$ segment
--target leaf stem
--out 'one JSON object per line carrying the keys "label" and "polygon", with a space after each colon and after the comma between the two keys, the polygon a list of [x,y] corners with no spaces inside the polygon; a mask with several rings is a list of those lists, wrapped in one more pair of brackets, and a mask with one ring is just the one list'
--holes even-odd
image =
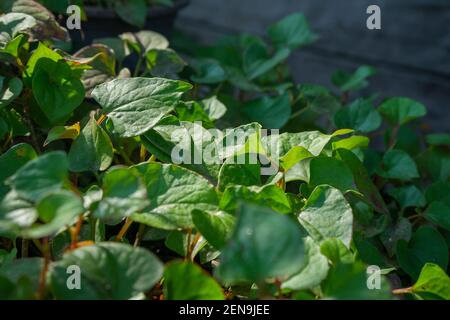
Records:
{"label": "leaf stem", "polygon": [[21,257],[24,258],[28,257],[29,245],[29,240],[27,239],[22,239],[21,244]]}
{"label": "leaf stem", "polygon": [[413,287],[409,287],[405,288],[395,289],[392,291],[393,294],[398,295],[409,293],[412,293]]}
{"label": "leaf stem", "polygon": [[136,237],[133,245],[134,247],[138,247],[140,244],[140,242],[144,234],[146,226],[144,224],[140,224],[138,230],[136,234]]}
{"label": "leaf stem", "polygon": [[125,222],[115,239],[117,241],[121,241],[126,234],[129,228],[133,222],[130,218],[126,218]]}
{"label": "leaf stem", "polygon": [[38,300],[42,300],[45,296],[46,284],[46,277],[51,258],[50,255],[49,241],[48,237],[46,237],[42,239],[42,245],[41,245],[44,257],[44,264],[41,271],[39,281],[39,286],[38,290],[37,295]]}
{"label": "leaf stem", "polygon": [[71,241],[70,250],[73,250],[77,248],[77,244],[79,239],[79,235],[81,231],[81,229],[83,222],[83,215],[78,216],[78,220],[75,227],[71,230]]}

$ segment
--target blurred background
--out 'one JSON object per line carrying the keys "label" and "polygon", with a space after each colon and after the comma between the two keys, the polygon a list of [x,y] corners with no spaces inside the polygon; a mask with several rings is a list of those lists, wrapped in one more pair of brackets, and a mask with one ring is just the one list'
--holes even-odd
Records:
{"label": "blurred background", "polygon": [[[406,96],[424,103],[428,109],[428,123],[433,131],[448,131],[450,127],[450,28],[450,0],[445,0],[269,0],[191,0],[190,5],[181,11],[176,22],[176,27],[201,43],[208,44],[226,35],[248,32],[264,36],[267,27],[290,13],[299,11],[305,14],[313,31],[321,37],[313,44],[294,52],[289,62],[297,82],[306,82],[331,86],[331,75],[337,69],[353,71],[362,64],[368,64],[377,68],[378,73],[370,79],[370,92],[379,92],[382,97],[395,96]],[[381,7],[382,30],[368,30],[366,26],[366,8],[373,3]]]}

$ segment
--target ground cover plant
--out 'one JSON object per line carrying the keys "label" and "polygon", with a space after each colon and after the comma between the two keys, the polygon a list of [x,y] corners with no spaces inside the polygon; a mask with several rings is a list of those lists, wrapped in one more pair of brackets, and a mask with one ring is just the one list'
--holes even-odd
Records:
{"label": "ground cover plant", "polygon": [[246,34],[226,38],[211,46],[200,46],[179,35],[172,46],[164,36],[151,31],[123,34],[117,38],[103,38],[75,53],[63,52],[61,42],[67,41],[67,32],[47,9],[32,0],[18,0],[1,9],[0,30],[0,299],[450,299],[448,264],[450,237],[450,134],[429,132],[422,120],[427,110],[421,103],[405,97],[389,97],[368,93],[369,78],[377,71],[366,65],[352,71],[338,71],[331,76],[334,89],[293,81],[286,61],[292,52],[316,40],[303,14],[295,13],[270,26],[265,37]]}

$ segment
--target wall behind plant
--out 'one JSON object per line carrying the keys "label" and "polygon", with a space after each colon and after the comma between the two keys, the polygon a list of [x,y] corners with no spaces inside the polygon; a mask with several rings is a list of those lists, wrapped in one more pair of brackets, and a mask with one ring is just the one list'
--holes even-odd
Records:
{"label": "wall behind plant", "polygon": [[[450,1],[446,0],[281,0],[191,0],[191,5],[182,11],[177,22],[178,27],[202,42],[208,43],[226,34],[249,32],[263,35],[268,25],[293,12],[299,11],[304,13],[308,19],[313,30],[320,35],[320,39],[314,44],[295,53],[289,61],[297,81],[318,83],[331,86],[330,77],[333,71],[339,68],[351,70],[362,64],[369,64],[378,68],[378,74],[371,81],[372,85],[370,89],[379,92],[384,96],[406,96],[419,100],[429,108],[428,120],[431,130],[450,131]],[[367,30],[366,25],[366,8],[371,4],[380,5],[382,12],[382,30]]]}

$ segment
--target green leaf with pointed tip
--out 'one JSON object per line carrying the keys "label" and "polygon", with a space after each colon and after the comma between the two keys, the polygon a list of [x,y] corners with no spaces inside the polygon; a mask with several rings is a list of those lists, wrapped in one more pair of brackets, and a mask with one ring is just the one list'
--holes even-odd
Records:
{"label": "green leaf with pointed tip", "polygon": [[32,85],[33,95],[42,111],[50,122],[54,124],[67,118],[83,101],[85,94],[83,85],[79,78],[66,62],[62,61],[56,62],[48,58],[42,58],[36,63],[32,80]]}
{"label": "green leaf with pointed tip", "polygon": [[232,231],[235,223],[235,217],[231,215],[221,211],[215,211],[209,212],[197,210],[193,210],[192,213],[192,219],[194,224],[196,228],[205,238],[211,245],[218,249],[222,248],[230,237]]}
{"label": "green leaf with pointed tip", "polygon": [[425,218],[431,222],[445,229],[450,231],[450,206],[442,202],[436,201],[435,201],[431,203],[427,209],[424,214]]}
{"label": "green leaf with pointed tip", "polygon": [[259,283],[269,278],[281,278],[290,276],[301,270],[306,262],[304,244],[300,227],[290,218],[266,208],[243,203],[239,210],[237,221],[232,237],[222,252],[220,265],[216,270],[216,274],[224,283],[235,283],[247,281]]}
{"label": "green leaf with pointed tip", "polygon": [[376,130],[380,127],[382,120],[380,115],[377,110],[373,107],[371,99],[364,99],[360,98],[351,103],[350,105],[339,110],[334,116],[334,122],[338,128],[351,128],[357,131],[366,133],[371,132]]}
{"label": "green leaf with pointed tip", "polygon": [[450,278],[443,269],[439,266],[435,264],[431,263],[426,263],[422,269],[420,273],[419,277],[416,283],[411,287],[411,292],[419,295],[424,299],[428,299],[435,300],[437,296],[439,299],[450,300]]}
{"label": "green leaf with pointed tip", "polygon": [[67,176],[68,165],[67,158],[64,152],[57,151],[53,151],[38,157],[28,162],[23,166],[12,176],[7,180],[7,184],[17,192],[19,196],[27,200],[36,201],[46,194],[57,191],[62,187],[63,183]]}
{"label": "green leaf with pointed tip", "polygon": [[166,268],[164,272],[164,283],[163,285],[164,295],[167,300],[224,300],[224,295],[222,289],[218,283],[197,265],[191,262],[176,261],[170,263]]}
{"label": "green leaf with pointed tip", "polygon": [[244,104],[243,108],[243,112],[250,121],[260,123],[263,128],[274,129],[281,129],[288,121],[291,114],[291,104],[288,92],[276,97],[264,96],[251,101]]}
{"label": "green leaf with pointed tip", "polygon": [[400,150],[390,150],[385,153],[383,157],[381,166],[377,170],[377,174],[383,177],[388,179],[409,180],[420,177],[418,171],[416,164],[412,158],[405,152]]}
{"label": "green leaf with pointed tip", "polygon": [[448,264],[448,248],[444,238],[440,234],[440,233],[430,226],[420,226],[413,235],[409,243],[403,240],[399,241],[396,248],[397,254],[397,259],[400,267],[414,279],[418,278],[421,270],[424,265],[429,262],[434,263],[438,265],[446,271]]}
{"label": "green leaf with pointed tip", "polygon": [[376,69],[370,66],[364,65],[358,68],[354,73],[350,74],[341,70],[336,71],[332,76],[332,80],[333,84],[337,86],[341,91],[345,92],[352,91],[356,91],[361,89],[367,86],[368,84],[367,78],[375,74],[376,73]]}
{"label": "green leaf with pointed tip", "polygon": [[327,258],[320,252],[320,247],[312,238],[308,237],[305,240],[305,251],[307,259],[307,263],[303,269],[298,273],[294,275],[286,281],[282,283],[282,288],[286,288],[294,290],[314,289],[315,287],[319,286],[322,281],[326,278],[329,269],[328,262]]}
{"label": "green leaf with pointed tip", "polygon": [[98,86],[93,90],[92,95],[97,102],[101,105],[104,111],[112,120],[114,124],[114,130],[122,137],[131,137],[140,135],[146,132],[156,125],[164,116],[171,112],[183,93],[191,88],[190,84],[181,81],[158,78],[130,78],[128,79],[116,79]]}
{"label": "green leaf with pointed tip", "polygon": [[414,185],[408,185],[410,186],[405,186],[393,189],[388,191],[388,192],[399,204],[402,209],[409,207],[423,207],[427,204],[424,196],[422,192]]}
{"label": "green leaf with pointed tip", "polygon": [[195,209],[208,211],[209,210],[215,211],[218,207],[218,197],[213,185],[212,185],[204,178],[194,172],[175,165],[156,163],[145,163],[135,167],[142,176],[150,202],[150,206],[146,209],[144,213],[132,214],[131,219],[137,222],[163,229],[172,230],[180,228],[192,228],[191,211]]}
{"label": "green leaf with pointed tip", "polygon": [[349,248],[352,237],[353,217],[351,208],[344,196],[339,190],[328,185],[322,185],[316,187],[309,197],[305,206],[298,217],[300,222],[314,239],[320,242],[328,238],[339,238]]}
{"label": "green leaf with pointed tip", "polygon": [[27,238],[38,239],[44,237],[56,235],[58,231],[75,223],[78,216],[84,212],[84,208],[81,199],[70,191],[60,191],[58,192],[52,193],[44,197],[37,203],[36,208],[39,218],[44,224],[36,224],[22,231],[22,237]]}
{"label": "green leaf with pointed tip", "polygon": [[102,181],[103,196],[97,207],[93,213],[95,217],[112,224],[120,222],[124,218],[129,216],[134,213],[139,212],[148,206],[147,193],[139,175],[134,170],[127,168],[113,168],[104,174]]}
{"label": "green leaf with pointed tip", "polygon": [[317,157],[312,159],[310,163],[309,181],[309,185],[312,189],[319,185],[326,184],[334,187],[344,192],[351,189],[354,189],[354,185],[352,172],[344,162],[338,159],[329,157]]}
{"label": "green leaf with pointed tip", "polygon": [[[50,275],[50,279],[52,291],[56,298],[73,300],[78,299],[129,299],[152,288],[161,277],[163,272],[163,265],[156,256],[149,251],[143,248],[135,248],[126,244],[108,242],[103,242],[90,246],[82,247],[65,254],[61,260],[52,264]],[[70,290],[67,285],[68,276],[67,268],[72,265],[77,265],[80,269],[81,281],[81,288],[78,290]]]}
{"label": "green leaf with pointed tip", "polygon": [[170,49],[153,49],[148,51],[146,55],[147,67],[150,71],[150,74],[155,77],[176,78],[178,73],[182,71],[186,65],[186,63],[174,50]]}
{"label": "green leaf with pointed tip", "polygon": [[72,144],[68,155],[69,167],[70,171],[77,172],[91,171],[93,172],[104,171],[111,165],[113,158],[113,145],[108,135],[97,123],[94,117],[92,117]]}
{"label": "green leaf with pointed tip", "polygon": [[37,48],[33,52],[32,56],[28,60],[24,71],[22,76],[25,84],[31,85],[31,81],[34,75],[35,69],[37,64],[40,59],[45,58],[49,59],[55,62],[63,59],[63,57],[40,42]]}
{"label": "green leaf with pointed tip", "polygon": [[[0,76],[0,109],[4,108],[20,95],[23,86],[22,82],[19,78],[13,77],[15,78],[6,79]],[[3,82],[3,86],[2,88],[2,84]]]}
{"label": "green leaf with pointed tip", "polygon": [[301,161],[305,159],[314,157],[306,148],[299,146],[295,146],[289,150],[285,155],[280,158],[280,164],[282,168],[283,168],[285,172],[292,168],[295,165]]}
{"label": "green leaf with pointed tip", "polygon": [[267,32],[274,45],[278,47],[285,46],[291,49],[293,49],[307,45],[315,41],[319,37],[311,31],[307,21],[304,15],[300,13],[294,13],[286,17],[269,27]]}
{"label": "green leaf with pointed tip", "polygon": [[338,148],[350,150],[361,148],[367,148],[369,145],[370,139],[364,136],[361,136],[355,135],[348,138],[345,138],[332,143],[333,150],[340,149]]}
{"label": "green leaf with pointed tip", "polygon": [[234,213],[238,206],[239,201],[244,201],[258,205],[268,207],[275,211],[282,213],[290,213],[292,210],[290,202],[283,190],[275,185],[267,185],[259,187],[253,186],[249,187],[243,186],[231,186],[226,189],[220,200],[220,208],[228,212]]}
{"label": "green leaf with pointed tip", "polygon": [[396,223],[391,225],[380,235],[380,239],[385,247],[387,251],[389,256],[392,257],[396,252],[397,245],[400,240],[407,241],[411,240],[412,232],[412,225],[407,218],[401,217]]}
{"label": "green leaf with pointed tip", "polygon": [[391,98],[382,103],[378,109],[379,112],[393,125],[402,125],[407,123],[418,118],[425,116],[427,112],[425,106],[419,102],[415,101],[411,99],[407,98],[395,97],[397,98]]}

